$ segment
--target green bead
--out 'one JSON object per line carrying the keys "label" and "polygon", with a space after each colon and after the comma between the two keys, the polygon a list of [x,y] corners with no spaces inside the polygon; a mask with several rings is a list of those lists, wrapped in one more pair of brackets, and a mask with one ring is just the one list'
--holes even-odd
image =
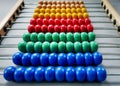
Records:
{"label": "green bead", "polygon": [[37,54],[38,53],[42,52],[42,43],[40,42],[36,42],[34,45],[34,50]]}
{"label": "green bead", "polygon": [[71,42],[67,42],[66,45],[66,52],[73,52],[74,50],[74,44]]}
{"label": "green bead", "polygon": [[74,38],[72,32],[71,34],[70,32],[66,34],[67,38],[66,36],[67,40],[67,41],[74,42]]}
{"label": "green bead", "polygon": [[81,35],[81,41],[83,42],[84,41],[88,41],[88,34],[86,32],[82,32]]}
{"label": "green bead", "polygon": [[58,43],[56,42],[51,42],[50,47],[50,51],[53,52],[57,52],[58,50]]}
{"label": "green bead", "polygon": [[42,47],[42,51],[48,53],[50,50],[50,43],[48,42],[43,42]]}
{"label": "green bead", "polygon": [[66,42],[66,34],[62,32],[62,33],[59,34],[59,37],[60,41]]}
{"label": "green bead", "polygon": [[45,34],[43,33],[39,33],[37,39],[38,37],[38,41],[43,42],[45,41]]}
{"label": "green bead", "polygon": [[50,33],[46,33],[45,36],[45,41],[51,42],[52,40],[52,34]]}
{"label": "green bead", "polygon": [[66,46],[65,42],[59,42],[58,45],[58,50],[60,53],[64,53],[66,50]]}
{"label": "green bead", "polygon": [[81,34],[77,32],[75,33],[74,34],[74,42],[79,41],[77,42],[81,42]]}
{"label": "green bead", "polygon": [[59,42],[59,34],[56,32],[52,34],[52,40],[56,42]]}
{"label": "green bead", "polygon": [[91,32],[90,33],[89,31],[88,36],[89,41],[94,41],[96,37],[95,33]]}
{"label": "green bead", "polygon": [[24,54],[26,51],[26,42],[23,41],[18,43],[18,47],[19,51],[23,52]]}
{"label": "green bead", "polygon": [[82,46],[83,52],[90,52],[90,46],[89,42],[85,41],[83,43],[82,41]]}
{"label": "green bead", "polygon": [[76,53],[81,52],[82,52],[82,44],[79,42],[75,42],[74,45],[74,49]]}
{"label": "green bead", "polygon": [[37,37],[37,33],[31,33],[30,38],[31,41],[34,42],[38,41]]}
{"label": "green bead", "polygon": [[91,52],[96,52],[98,49],[98,43],[95,41],[91,41],[90,44]]}
{"label": "green bead", "polygon": [[23,39],[25,42],[29,42],[30,40],[30,33],[24,33],[23,35]]}
{"label": "green bead", "polygon": [[26,47],[26,51],[30,53],[33,53],[34,51],[34,42],[27,42]]}

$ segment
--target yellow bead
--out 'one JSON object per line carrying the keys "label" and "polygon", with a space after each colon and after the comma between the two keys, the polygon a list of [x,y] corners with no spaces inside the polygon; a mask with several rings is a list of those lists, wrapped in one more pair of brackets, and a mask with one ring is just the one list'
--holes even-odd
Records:
{"label": "yellow bead", "polygon": [[39,8],[35,8],[34,13],[39,13],[40,12]]}
{"label": "yellow bead", "polygon": [[76,12],[79,13],[81,12],[81,8],[76,8]]}
{"label": "yellow bead", "polygon": [[45,9],[43,8],[41,8],[40,11],[40,13],[45,13]]}
{"label": "yellow bead", "polygon": [[83,13],[87,12],[86,8],[81,8],[82,13]]}
{"label": "yellow bead", "polygon": [[71,8],[71,13],[76,13],[76,9],[75,8]]}
{"label": "yellow bead", "polygon": [[53,13],[52,13],[49,15],[51,16],[49,17],[54,19],[55,18],[55,14]]}
{"label": "yellow bead", "polygon": [[45,13],[44,15],[44,19],[45,18],[49,19],[50,17],[49,13]]}
{"label": "yellow bead", "polygon": [[56,13],[61,13],[61,9],[60,8],[56,8]]}
{"label": "yellow bead", "polygon": [[66,8],[66,13],[71,13],[71,9],[70,8]]}
{"label": "yellow bead", "polygon": [[66,13],[66,9],[64,8],[62,8],[61,11],[61,13]]}
{"label": "yellow bead", "polygon": [[39,17],[39,14],[37,13],[33,13],[33,18],[35,18],[35,19]]}
{"label": "yellow bead", "polygon": [[72,14],[71,13],[67,13],[67,18],[72,18]]}
{"label": "yellow bead", "polygon": [[83,17],[86,18],[90,17],[89,16],[88,13],[83,13]]}
{"label": "yellow bead", "polygon": [[78,13],[78,18],[83,18],[83,14],[82,13]]}
{"label": "yellow bead", "polygon": [[45,13],[50,13],[50,9],[48,8],[46,8],[45,11]]}
{"label": "yellow bead", "polygon": [[56,13],[56,18],[59,19],[61,18],[61,14],[60,13]]}
{"label": "yellow bead", "polygon": [[44,18],[44,13],[40,13],[39,16],[39,18]]}
{"label": "yellow bead", "polygon": [[78,17],[77,13],[72,13],[72,18],[77,18]]}
{"label": "yellow bead", "polygon": [[61,16],[61,18],[66,18],[66,13],[62,13]]}
{"label": "yellow bead", "polygon": [[53,8],[49,11],[52,13],[56,13],[56,12],[55,8]]}

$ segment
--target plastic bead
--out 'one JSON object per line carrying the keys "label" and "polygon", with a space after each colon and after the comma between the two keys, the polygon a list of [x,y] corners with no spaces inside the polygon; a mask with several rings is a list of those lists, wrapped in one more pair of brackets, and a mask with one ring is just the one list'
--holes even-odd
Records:
{"label": "plastic bead", "polygon": [[33,53],[34,51],[34,42],[30,42],[32,41],[28,42],[27,41],[26,47],[26,51],[30,53]]}
{"label": "plastic bead", "polygon": [[85,53],[84,57],[85,55],[85,62],[86,66],[94,65],[93,64],[93,55],[90,53]]}
{"label": "plastic bead", "polygon": [[[48,32],[54,32],[54,26],[52,25],[48,25]],[[52,21],[51,20],[51,22],[52,22]]]}
{"label": "plastic bead", "polygon": [[26,42],[22,41],[23,42],[19,42],[18,47],[19,51],[24,52],[26,52]]}
{"label": "plastic bead", "polygon": [[67,28],[66,25],[61,25],[61,32],[67,32]]}
{"label": "plastic bead", "polygon": [[41,42],[38,42],[34,43],[34,50],[37,54],[38,53],[42,52],[42,43]]}
{"label": "plastic bead", "polygon": [[91,41],[90,44],[91,52],[96,52],[98,49],[98,43],[95,41]]}
{"label": "plastic bead", "polygon": [[58,52],[58,43],[56,42],[51,42],[50,45],[50,51],[53,52]]}
{"label": "plastic bead", "polygon": [[35,53],[31,55],[31,64],[34,66],[39,66],[40,64],[40,54],[36,53]]}
{"label": "plastic bead", "polygon": [[28,32],[30,33],[35,32],[35,29],[33,25],[28,25]]}
{"label": "plastic bead", "polygon": [[49,52],[50,50],[50,43],[48,42],[43,42],[42,47],[42,52]]}
{"label": "plastic bead", "polygon": [[88,34],[86,32],[82,32],[81,35],[81,41],[88,41]]}
{"label": "plastic bead", "polygon": [[99,52],[94,52],[96,53],[93,53],[94,64],[97,65],[101,64],[103,59],[102,56],[103,55]]}
{"label": "plastic bead", "polygon": [[39,25],[35,25],[35,32],[37,33],[41,32],[41,26]]}
{"label": "plastic bead", "polygon": [[59,42],[59,34],[56,32],[52,34],[52,40],[56,42]]}
{"label": "plastic bead", "polygon": [[45,34],[43,33],[39,33],[37,39],[38,37],[38,41],[43,42],[45,41]]}
{"label": "plastic bead", "polygon": [[67,65],[67,58],[66,54],[62,53],[58,54],[58,65],[63,66]]}
{"label": "plastic bead", "polygon": [[42,25],[41,27],[41,31],[45,33],[47,32],[47,27],[48,29],[47,25]]}
{"label": "plastic bead", "polygon": [[66,52],[73,52],[74,50],[74,44],[71,42],[67,42],[66,45]]}
{"label": "plastic bead", "polygon": [[30,39],[32,42],[36,42],[37,40],[37,33],[31,33],[30,38]]}
{"label": "plastic bead", "polygon": [[45,41],[51,42],[52,40],[52,34],[50,33],[46,33],[45,36]]}
{"label": "plastic bead", "polygon": [[86,65],[85,64],[85,58],[84,54],[80,53],[77,53],[76,56],[76,64],[80,66]]}
{"label": "plastic bead", "polygon": [[58,45],[58,51],[61,52],[61,53],[66,51],[66,44],[63,42],[59,42]]}
{"label": "plastic bead", "polygon": [[28,66],[31,65],[31,60],[30,62],[31,57],[31,53],[25,53],[22,57],[22,63],[24,66]]}
{"label": "plastic bead", "polygon": [[81,34],[76,32],[75,34],[74,32],[74,42],[79,41],[77,42],[81,42]]}
{"label": "plastic bead", "polygon": [[59,34],[59,40],[65,42],[66,42],[66,34],[62,32],[62,33]]}
{"label": "plastic bead", "polygon": [[30,33],[24,33],[23,36],[23,40],[27,42],[31,41],[30,40]]}
{"label": "plastic bead", "polygon": [[88,36],[89,41],[94,41],[96,37],[95,33],[91,32],[90,33],[89,31]]}
{"label": "plastic bead", "polygon": [[82,41],[82,46],[83,52],[90,52],[90,46],[89,42],[85,41],[83,43]]}
{"label": "plastic bead", "polygon": [[53,65],[54,66],[58,64],[58,60],[57,62],[58,58],[58,55],[56,53],[53,53],[49,54],[49,61],[50,65]]}
{"label": "plastic bead", "polygon": [[74,50],[77,54],[77,52],[82,52],[83,51],[82,48],[82,44],[79,42],[74,42]]}
{"label": "plastic bead", "polygon": [[67,41],[74,42],[74,38],[72,32],[71,34],[70,32],[66,34]]}
{"label": "plastic bead", "polygon": [[75,58],[76,57],[75,54],[71,53],[68,53],[67,56],[67,62],[69,66],[71,66],[75,65],[76,61]]}
{"label": "plastic bead", "polygon": [[46,53],[42,53],[40,57],[40,62],[42,66],[48,66],[49,64],[49,55]]}
{"label": "plastic bead", "polygon": [[43,25],[43,21],[42,23],[43,19],[42,18],[38,18],[36,21],[38,26],[39,24],[40,26]]}

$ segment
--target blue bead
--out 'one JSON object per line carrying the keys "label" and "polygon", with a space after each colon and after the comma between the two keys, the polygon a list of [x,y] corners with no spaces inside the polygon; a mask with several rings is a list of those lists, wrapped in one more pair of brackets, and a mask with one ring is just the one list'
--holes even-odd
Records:
{"label": "blue bead", "polygon": [[56,80],[60,82],[63,81],[64,81],[65,77],[65,71],[64,67],[60,67],[62,66],[58,67],[57,67],[55,72],[55,76]]}
{"label": "blue bead", "polygon": [[93,55],[90,53],[85,53],[84,56],[85,56],[85,60],[86,66],[90,66],[93,65]]}
{"label": "blue bead", "polygon": [[51,53],[49,56],[49,61],[50,65],[53,65],[54,66],[58,64],[57,58],[58,60],[58,55],[55,53]]}
{"label": "blue bead", "polygon": [[75,79],[75,69],[72,67],[67,67],[66,70],[66,81],[71,82],[73,82]]}
{"label": "blue bead", "polygon": [[75,65],[76,61],[75,63],[75,54],[71,53],[68,53],[67,56],[67,61],[68,65],[72,66]]}
{"label": "blue bead", "polygon": [[77,67],[76,70],[76,77],[77,81],[82,82],[85,80],[86,80],[86,72],[85,68],[81,67]]}
{"label": "blue bead", "polygon": [[49,55],[46,53],[42,53],[40,57],[40,62],[42,66],[46,66],[49,65]]}
{"label": "blue bead", "polygon": [[5,79],[9,81],[13,81],[14,79],[14,73],[16,69],[15,67],[11,66],[10,66],[6,68],[5,67],[3,75]]}
{"label": "blue bead", "polygon": [[31,64],[34,66],[39,66],[40,64],[40,54],[38,53],[34,53],[33,55],[32,53],[31,60]]}
{"label": "blue bead", "polygon": [[32,82],[34,80],[34,76],[35,68],[34,67],[30,67],[26,69],[24,73],[24,77],[27,82]]}
{"label": "blue bead", "polygon": [[22,52],[18,52],[16,53],[12,56],[12,60],[14,64],[18,65],[22,65],[22,59],[23,53]]}
{"label": "blue bead", "polygon": [[87,76],[87,80],[88,82],[92,82],[96,80],[96,72],[95,68],[91,67],[92,66],[88,66],[86,69]]}
{"label": "blue bead", "polygon": [[16,82],[20,82],[24,81],[24,76],[25,68],[24,67],[20,67],[16,69],[14,73],[14,78]]}
{"label": "blue bead", "polygon": [[45,80],[45,75],[44,77],[45,73],[45,68],[43,67],[39,67],[35,70],[35,74],[34,77],[35,75],[35,80],[39,82],[41,82]]}
{"label": "blue bead", "polygon": [[50,82],[55,80],[55,71],[54,67],[50,66],[46,68],[45,73],[45,77],[46,81],[49,81]]}
{"label": "blue bead", "polygon": [[97,81],[101,82],[105,80],[107,76],[107,73],[104,67],[100,66],[99,65],[96,69],[97,73]]}
{"label": "blue bead", "polygon": [[83,66],[85,63],[85,59],[84,54],[80,53],[77,53],[76,56],[76,64],[80,66]]}
{"label": "blue bead", "polygon": [[102,58],[103,60],[102,55],[100,52],[96,52],[93,54],[94,64],[97,65],[98,65],[102,63]]}
{"label": "blue bead", "polygon": [[31,64],[31,60],[30,62],[31,57],[31,53],[25,53],[22,57],[22,64],[25,66],[30,66]]}
{"label": "blue bead", "polygon": [[60,66],[64,66],[67,65],[67,58],[66,54],[62,53],[61,52],[58,56],[58,63]]}

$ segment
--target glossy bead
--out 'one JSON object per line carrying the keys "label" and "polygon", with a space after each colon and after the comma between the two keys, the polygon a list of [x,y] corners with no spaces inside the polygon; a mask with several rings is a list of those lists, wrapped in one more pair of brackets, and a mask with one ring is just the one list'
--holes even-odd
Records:
{"label": "glossy bead", "polygon": [[42,18],[38,18],[37,20],[36,18],[37,25],[41,25],[40,26],[44,23],[42,21],[44,20]]}
{"label": "glossy bead", "polygon": [[29,40],[30,42],[30,33],[24,33],[22,37],[24,41],[28,42]]}
{"label": "glossy bead", "polygon": [[50,13],[50,8],[46,8],[45,11],[45,13]]}
{"label": "glossy bead", "polygon": [[24,52],[26,52],[26,42],[22,41],[18,43],[18,47],[19,51]]}
{"label": "glossy bead", "polygon": [[85,25],[81,25],[80,27],[80,31],[83,32],[87,32],[87,29]]}
{"label": "glossy bead", "polygon": [[77,19],[78,18],[77,13],[72,13],[72,18],[76,18]]}
{"label": "glossy bead", "polygon": [[81,41],[83,42],[84,41],[88,41],[88,34],[86,32],[82,32],[81,35]]}
{"label": "glossy bead", "polygon": [[61,22],[62,25],[67,25],[66,19],[63,19],[62,17]]}
{"label": "glossy bead", "polygon": [[72,19],[68,18],[70,19],[67,19],[67,25],[73,25]]}
{"label": "glossy bead", "polygon": [[67,42],[66,45],[66,52],[73,52],[74,50],[74,44],[71,42]]}
{"label": "glossy bead", "polygon": [[37,33],[33,32],[35,33],[31,33],[30,38],[30,39],[32,42],[36,42],[38,40],[37,37]]}
{"label": "glossy bead", "polygon": [[61,66],[59,67],[57,67],[55,71],[55,77],[57,81],[61,82],[65,80],[65,68]]}
{"label": "glossy bead", "polygon": [[90,44],[91,52],[96,52],[98,49],[98,43],[95,41],[91,41]]}
{"label": "glossy bead", "polygon": [[40,54],[38,53],[33,53],[31,56],[31,62],[32,66],[39,66],[40,64]]}
{"label": "glossy bead", "polygon": [[84,54],[85,58],[85,62],[86,66],[90,66],[93,65],[94,61],[93,63],[93,55],[90,53],[86,53]]}
{"label": "glossy bead", "polygon": [[83,43],[82,41],[82,46],[83,52],[90,52],[90,46],[89,42],[85,41]]}
{"label": "glossy bead", "polygon": [[47,33],[47,28],[49,28],[45,25],[42,25],[41,27],[41,31],[45,33],[46,31]]}
{"label": "glossy bead", "polygon": [[85,24],[87,25],[91,23],[91,20],[89,18],[85,18]]}
{"label": "glossy bead", "polygon": [[58,52],[58,43],[56,42],[51,42],[50,45],[50,51],[53,52]]}
{"label": "glossy bead", "polygon": [[56,13],[55,17],[58,19],[60,19],[61,18],[61,14],[60,13]]}
{"label": "glossy bead", "polygon": [[49,55],[46,53],[42,53],[40,57],[40,62],[42,66],[46,66],[49,65]]}
{"label": "glossy bead", "polygon": [[35,32],[37,33],[41,32],[41,26],[39,25],[35,25]]}
{"label": "glossy bead", "polygon": [[58,45],[58,51],[61,52],[61,53],[66,51],[66,44],[63,42],[59,42]]}
{"label": "glossy bead", "polygon": [[58,60],[57,62],[58,58],[58,55],[55,53],[51,53],[49,56],[49,61],[50,65],[53,65],[54,66],[58,64]]}
{"label": "glossy bead", "polygon": [[60,25],[61,24],[60,19],[56,19],[54,20],[55,24],[56,25]]}
{"label": "glossy bead", "polygon": [[74,25],[74,32],[80,32],[80,30],[79,25]]}
{"label": "glossy bead", "polygon": [[17,65],[22,65],[22,59],[23,53],[21,52],[17,52],[13,54],[12,59],[13,63]]}
{"label": "glossy bead", "polygon": [[99,65],[96,69],[97,75],[97,81],[101,82],[105,80],[107,76],[107,73],[104,67],[100,66]]}
{"label": "glossy bead", "polygon": [[59,40],[65,42],[66,42],[66,34],[62,32],[59,34]]}
{"label": "glossy bead", "polygon": [[45,73],[45,68],[43,67],[39,67],[37,68],[36,69],[34,75],[36,81],[41,82],[45,80],[45,75],[44,77]]}
{"label": "glossy bead", "polygon": [[81,52],[83,51],[82,46],[83,45],[79,42],[74,42],[74,50],[76,53]]}
{"label": "glossy bead", "polygon": [[43,24],[46,25],[50,24],[48,23],[48,19],[46,18],[43,19]]}
{"label": "glossy bead", "polygon": [[30,24],[35,25],[36,25],[36,19],[32,18],[31,20],[30,18]]}
{"label": "glossy bead", "polygon": [[89,16],[88,13],[84,12],[86,13],[83,13],[83,17],[86,18],[90,17]]}
{"label": "glossy bead", "polygon": [[50,14],[49,13],[45,13],[44,16],[44,18],[49,19],[50,18]]}
{"label": "glossy bead", "polygon": [[72,22],[73,20],[73,25],[78,25],[78,19],[73,18],[73,19]]}
{"label": "glossy bead", "polygon": [[88,24],[87,27],[87,31],[89,32],[93,32],[93,25],[92,24]]}
{"label": "glossy bead", "polygon": [[82,18],[83,18],[83,14],[82,13],[78,13],[77,15],[79,19]]}
{"label": "glossy bead", "polygon": [[77,42],[81,42],[81,34],[77,32],[73,34],[74,36],[74,42],[79,41]]}
{"label": "glossy bead", "polygon": [[60,8],[56,8],[56,13],[61,13],[61,9]]}
{"label": "glossy bead", "polygon": [[40,13],[45,13],[45,9],[43,8],[41,8],[40,11]]}
{"label": "glossy bead", "polygon": [[81,13],[81,8],[76,8],[76,12],[78,13]]}
{"label": "glossy bead", "polygon": [[45,34],[43,33],[39,33],[37,37],[38,39],[38,41],[43,42],[45,41]]}
{"label": "glossy bead", "polygon": [[71,13],[71,9],[70,8],[66,8],[66,13]]}
{"label": "glossy bead", "polygon": [[76,13],[76,9],[75,8],[71,8],[71,13]]}
{"label": "glossy bead", "polygon": [[76,57],[75,54],[71,53],[68,53],[67,56],[67,62],[69,66],[71,66],[75,65],[76,61],[75,58]]}
{"label": "glossy bead", "polygon": [[23,66],[30,66],[31,64],[31,60],[30,62],[31,57],[31,53],[25,53],[22,57],[22,62]]}
{"label": "glossy bead", "polygon": [[33,18],[37,19],[39,17],[38,13],[33,13],[32,17],[33,15]]}
{"label": "glossy bead", "polygon": [[[65,8],[61,8],[61,13],[66,13],[66,9]],[[64,7],[65,7],[65,6],[64,5]]]}
{"label": "glossy bead", "polygon": [[76,56],[76,64],[80,66],[83,66],[85,63],[85,58],[83,53],[77,53]]}
{"label": "glossy bead", "polygon": [[94,41],[96,37],[95,33],[91,32],[90,33],[89,31],[88,36],[89,41]]}
{"label": "glossy bead", "polygon": [[59,25],[55,25],[54,28],[54,32],[60,32],[60,26]]}
{"label": "glossy bead", "polygon": [[[85,22],[84,18],[80,18],[78,19],[79,25],[82,25],[80,26],[87,28],[85,26]],[[83,29],[83,31],[84,31],[84,30]]]}
{"label": "glossy bead", "polygon": [[35,29],[33,25],[28,25],[28,32],[30,33],[35,32]]}
{"label": "glossy bead", "polygon": [[95,68],[94,68],[90,66],[89,65],[86,69],[87,76],[87,80],[88,82],[92,82],[96,80],[97,77],[96,74],[97,76],[96,72]]}
{"label": "glossy bead", "polygon": [[61,25],[61,32],[67,32],[67,28],[66,25]]}
{"label": "glossy bead", "polygon": [[39,13],[39,18],[43,19],[44,17],[44,13]]}
{"label": "glossy bead", "polygon": [[52,40],[52,34],[48,32],[48,33],[45,34],[45,41],[51,42]]}
{"label": "glossy bead", "polygon": [[103,59],[102,54],[99,52],[95,52],[94,54],[93,52],[93,56],[94,64],[97,65],[101,64]]}
{"label": "glossy bead", "polygon": [[68,32],[66,35],[67,41],[74,42],[74,38],[72,33]]}
{"label": "glossy bead", "polygon": [[71,13],[67,13],[67,19],[72,19],[72,14]]}
{"label": "glossy bead", "polygon": [[61,18],[67,19],[65,18],[67,18],[66,13],[61,13]]}
{"label": "glossy bead", "polygon": [[25,68],[24,67],[20,67],[16,69],[14,73],[14,80],[17,82],[23,82],[25,80],[24,77]]}
{"label": "glossy bead", "polygon": [[50,43],[48,42],[43,42],[42,47],[42,52],[47,52],[47,54],[50,50]]}
{"label": "glossy bead", "polygon": [[81,82],[85,81],[86,77],[86,72],[85,68],[79,66],[79,67],[76,68],[76,80],[80,82]]}
{"label": "glossy bead", "polygon": [[46,68],[45,71],[45,77],[46,81],[50,82],[55,80],[55,71],[54,67],[50,66]]}
{"label": "glossy bead", "polygon": [[42,52],[42,43],[41,42],[38,42],[34,43],[34,50],[37,54],[38,53]]}
{"label": "glossy bead", "polygon": [[59,34],[56,32],[52,34],[52,40],[56,42],[59,42]]}
{"label": "glossy bead", "polygon": [[67,64],[67,58],[66,54],[62,53],[61,53],[59,54],[58,55],[58,65],[62,66],[66,66]]}
{"label": "glossy bead", "polygon": [[[54,25],[55,23],[53,18],[50,18],[48,22],[49,22],[49,25]],[[49,29],[49,26],[48,27]],[[49,30],[49,32],[50,32],[50,31]]]}
{"label": "glossy bead", "polygon": [[33,53],[34,51],[34,42],[30,42],[32,41],[28,42],[27,41],[26,47],[26,51],[30,53]]}
{"label": "glossy bead", "polygon": [[35,68],[34,67],[30,67],[26,69],[24,73],[24,77],[27,82],[31,82],[34,81],[34,76]]}
{"label": "glossy bead", "polygon": [[66,81],[69,82],[73,82],[75,79],[75,69],[72,67],[67,67],[66,70]]}
{"label": "glossy bead", "polygon": [[4,69],[4,73],[3,74],[4,78],[8,81],[14,81],[14,73],[16,69],[16,68],[12,66],[8,66],[8,67]]}

